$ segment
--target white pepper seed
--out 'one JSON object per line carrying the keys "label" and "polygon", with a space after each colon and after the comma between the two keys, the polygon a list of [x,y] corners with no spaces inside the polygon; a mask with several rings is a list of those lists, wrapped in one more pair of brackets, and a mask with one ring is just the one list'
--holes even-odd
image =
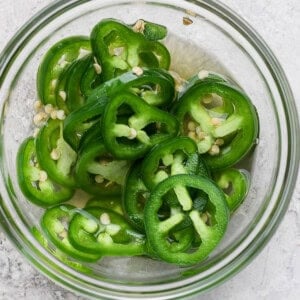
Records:
{"label": "white pepper seed", "polygon": [[98,75],[102,73],[102,69],[101,65],[100,65],[96,63],[94,64],[93,65],[95,71]]}
{"label": "white pepper seed", "polygon": [[202,70],[198,73],[198,77],[201,81],[202,80],[208,77],[209,76],[209,72],[206,70]]}
{"label": "white pepper seed", "polygon": [[134,68],[133,66],[132,72],[138,76],[141,76],[143,73],[143,69],[137,66],[135,66]]}
{"label": "white pepper seed", "polygon": [[55,161],[59,159],[61,155],[60,151],[58,149],[54,149],[52,150],[50,155],[52,160],[56,160]]}
{"label": "white pepper seed", "polygon": [[40,112],[38,113],[34,116],[33,121],[36,126],[40,126],[43,121],[45,121],[46,117],[47,119],[47,114],[44,112]]}
{"label": "white pepper seed", "polygon": [[95,176],[95,182],[98,183],[103,183],[104,181],[104,177],[98,174],[98,175]]}
{"label": "white pepper seed", "polygon": [[48,176],[46,172],[42,170],[39,172],[39,181],[41,182],[45,182],[48,178]]}
{"label": "white pepper seed", "polygon": [[62,120],[64,120],[66,116],[65,117],[65,113],[64,110],[58,110],[56,114],[57,118],[57,119]]}
{"label": "white pepper seed", "polygon": [[100,222],[104,225],[109,225],[111,222],[109,215],[106,213],[104,213],[100,215]]}
{"label": "white pepper seed", "polygon": [[59,91],[59,95],[63,101],[66,101],[67,95],[65,91]]}
{"label": "white pepper seed", "polygon": [[48,114],[50,114],[53,110],[54,109],[52,104],[47,104],[44,109],[46,110],[44,111]]}
{"label": "white pepper seed", "polygon": [[141,19],[137,20],[137,21],[133,27],[133,31],[138,32],[144,33],[143,32],[145,28],[145,22],[142,20]]}
{"label": "white pepper seed", "polygon": [[213,156],[218,155],[220,153],[220,149],[218,145],[213,145],[209,151],[209,154]]}
{"label": "white pepper seed", "polygon": [[37,112],[42,109],[42,105],[43,106],[41,101],[39,100],[38,100],[34,102],[34,110]]}

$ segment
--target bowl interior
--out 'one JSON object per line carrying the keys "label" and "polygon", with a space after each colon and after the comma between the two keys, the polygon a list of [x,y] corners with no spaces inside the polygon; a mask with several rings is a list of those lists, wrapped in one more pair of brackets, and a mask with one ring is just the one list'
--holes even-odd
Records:
{"label": "bowl interior", "polygon": [[[56,264],[60,264],[56,249],[51,245],[51,255],[47,254],[33,238],[30,232],[33,226],[38,226],[43,210],[33,205],[24,198],[18,186],[16,174],[16,153],[22,141],[33,133],[33,102],[37,100],[36,85],[37,68],[42,57],[50,46],[64,37],[75,35],[89,35],[94,25],[103,18],[116,18],[128,23],[132,23],[141,18],[167,26],[169,34],[165,42],[171,53],[172,61],[171,69],[186,78],[204,69],[221,73],[228,76],[241,86],[250,97],[256,107],[260,122],[260,133],[256,148],[239,167],[247,169],[251,175],[251,185],[247,198],[239,209],[233,214],[225,237],[215,251],[200,265],[190,268],[181,268],[143,257],[127,258],[105,258],[96,264],[88,264],[76,271],[79,265],[63,261],[65,274],[97,286],[100,281],[109,284],[118,284],[120,289],[130,286],[144,286],[156,285],[155,290],[162,283],[173,283],[197,277],[198,280],[212,274],[241,253],[250,243],[250,239],[256,236],[274,207],[278,186],[283,180],[284,169],[287,159],[287,145],[283,145],[286,131],[286,120],[274,80],[262,57],[237,28],[229,24],[218,10],[201,4],[194,4],[184,1],[88,1],[80,5],[77,0],[77,4],[54,14],[31,35],[14,58],[13,63],[7,73],[1,89],[1,98],[5,99],[1,128],[2,136],[2,151],[1,162],[8,194],[6,206],[15,223],[22,233],[20,240],[28,242],[26,251],[33,251],[51,271]],[[190,26],[183,25],[183,16],[188,16],[193,22]],[[77,193],[77,199],[85,198],[84,193]]]}

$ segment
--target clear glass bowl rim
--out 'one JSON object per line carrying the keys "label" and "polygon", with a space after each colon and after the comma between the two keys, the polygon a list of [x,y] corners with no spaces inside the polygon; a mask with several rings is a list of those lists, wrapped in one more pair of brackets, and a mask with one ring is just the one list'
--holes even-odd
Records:
{"label": "clear glass bowl rim", "polygon": [[[289,143],[288,154],[288,165],[286,168],[286,184],[281,189],[280,198],[277,203],[276,209],[273,213],[272,217],[264,228],[264,235],[255,236],[252,244],[238,256],[216,274],[207,278],[205,283],[200,287],[194,280],[189,286],[183,286],[164,292],[162,291],[157,294],[147,294],[147,296],[155,296],[156,299],[166,299],[190,296],[196,293],[202,292],[213,287],[234,275],[246,265],[250,263],[255,256],[259,253],[273,235],[284,215],[288,207],[296,182],[298,173],[300,154],[300,150],[299,122],[294,99],[287,79],[279,63],[269,48],[257,32],[245,21],[229,8],[225,5],[215,0],[208,0],[204,2],[199,0],[185,0],[185,2],[193,3],[202,7],[221,17],[243,36],[255,49],[264,60],[276,84],[281,99],[285,99],[282,104],[288,121],[287,127],[288,133],[288,140],[293,142]],[[40,26],[55,18],[55,16],[90,0],[71,0],[63,1],[57,0],[46,7],[30,19],[14,36],[0,55],[0,88],[5,79],[6,74],[13,63],[15,57],[26,42],[33,36]],[[123,299],[129,296],[135,297],[143,295],[134,291],[130,292],[125,290],[119,293],[112,290],[103,290],[102,292],[90,291],[88,286],[84,282],[80,287],[62,272],[60,274],[47,270],[44,264],[36,260],[35,257],[28,247],[23,247],[18,228],[14,228],[8,220],[8,213],[4,206],[0,208],[1,225],[8,236],[14,244],[31,263],[41,272],[59,284],[63,286],[86,296],[99,297],[108,297],[112,299]]]}

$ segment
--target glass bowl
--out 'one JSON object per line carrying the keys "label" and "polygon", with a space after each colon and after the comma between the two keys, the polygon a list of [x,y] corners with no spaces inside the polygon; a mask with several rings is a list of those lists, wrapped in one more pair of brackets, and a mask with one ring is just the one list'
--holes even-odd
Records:
{"label": "glass bowl", "polygon": [[[1,174],[1,202],[0,215],[2,226],[15,245],[37,269],[61,285],[83,295],[96,298],[117,299],[135,298],[166,299],[185,297],[210,289],[231,276],[252,260],[271,237],[287,209],[295,184],[299,163],[299,123],[293,98],[285,76],[281,68],[272,53],[257,34],[233,12],[216,1],[153,0],[149,1],[119,0],[86,1],[78,0],[56,1],[33,18],[16,34],[1,55],[0,62],[1,138],[0,158]],[[51,245],[47,248],[42,239],[32,234],[32,226],[37,226],[43,210],[33,205],[26,200],[19,189],[16,176],[16,153],[21,142],[33,133],[33,102],[37,100],[36,89],[36,73],[41,58],[47,49],[57,41],[70,35],[88,35],[95,24],[100,20],[109,16],[131,23],[141,18],[168,26],[169,36],[165,42],[170,50],[173,59],[171,68],[186,77],[196,73],[203,69],[219,72],[228,76],[244,89],[256,106],[260,121],[260,133],[255,150],[247,160],[246,168],[251,172],[251,185],[247,198],[237,212],[233,214],[225,237],[215,251],[202,263],[194,267],[182,268],[142,257],[130,258],[106,258],[95,264],[79,264],[62,255]],[[192,21],[188,26],[183,24],[183,17],[188,17]]]}

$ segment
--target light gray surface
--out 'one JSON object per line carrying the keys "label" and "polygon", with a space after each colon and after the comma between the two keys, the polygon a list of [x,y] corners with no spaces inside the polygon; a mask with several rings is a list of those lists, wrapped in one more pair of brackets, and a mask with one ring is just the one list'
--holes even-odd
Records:
{"label": "light gray surface", "polygon": [[[300,180],[288,211],[282,223],[271,241],[252,263],[232,279],[201,297],[196,299],[250,299],[295,300],[300,299]],[[274,52],[282,65],[290,81],[297,103],[298,111],[300,111],[300,86],[299,82],[300,74],[300,0],[224,0],[222,1],[243,16],[263,37]],[[83,299],[76,296],[53,283],[33,269],[30,265],[12,245],[0,229],[0,300],[21,299],[29,300],[36,299],[50,300],[55,299]],[[8,40],[17,30],[31,16],[53,0],[0,0],[0,52]]]}

